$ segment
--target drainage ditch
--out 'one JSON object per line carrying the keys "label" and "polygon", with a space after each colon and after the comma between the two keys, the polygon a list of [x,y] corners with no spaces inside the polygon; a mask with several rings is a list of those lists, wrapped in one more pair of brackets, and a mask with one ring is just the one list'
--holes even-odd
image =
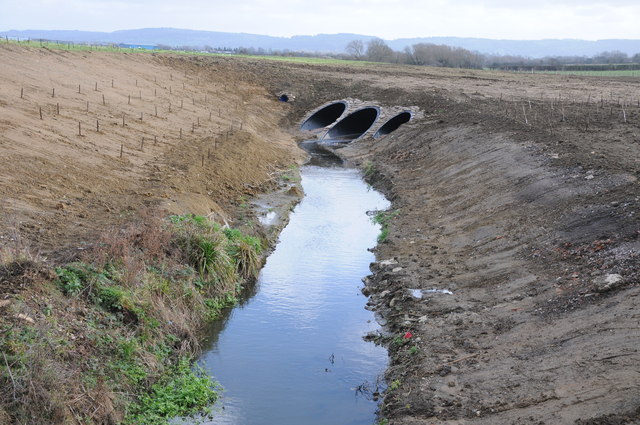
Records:
{"label": "drainage ditch", "polygon": [[[367,187],[357,171],[337,164],[336,158],[322,152],[313,156],[313,165],[302,166],[301,173],[305,197],[291,214],[289,223],[280,236],[280,241],[261,272],[253,292],[213,327],[200,362],[226,389],[209,424],[259,425],[270,424],[286,425],[371,424],[375,422],[376,400],[379,378],[386,367],[387,355],[384,349],[362,339],[363,335],[378,328],[371,312],[365,310],[366,299],[360,292],[361,278],[369,273],[369,265],[375,258],[368,248],[375,246],[379,228],[370,221],[367,211],[388,208],[388,203],[381,194]],[[307,143],[305,148],[312,149],[314,143]]]}

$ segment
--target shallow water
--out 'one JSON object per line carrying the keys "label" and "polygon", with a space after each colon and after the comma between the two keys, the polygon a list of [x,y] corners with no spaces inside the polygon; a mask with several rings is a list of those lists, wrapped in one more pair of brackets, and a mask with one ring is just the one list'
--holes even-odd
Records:
{"label": "shallow water", "polygon": [[366,249],[375,246],[379,228],[372,223],[366,211],[388,208],[388,202],[378,193],[369,189],[355,170],[334,166],[307,165],[301,169],[305,197],[292,213],[289,223],[280,236],[280,241],[261,272],[254,292],[223,320],[213,326],[206,350],[200,362],[225,389],[213,419],[204,423],[220,425],[333,425],[374,424],[377,403],[356,388],[375,390],[377,380],[386,366],[387,357],[384,349],[362,339],[367,332],[377,329],[372,313],[364,309],[366,299],[360,292],[361,278],[369,273],[368,265],[375,257]]}

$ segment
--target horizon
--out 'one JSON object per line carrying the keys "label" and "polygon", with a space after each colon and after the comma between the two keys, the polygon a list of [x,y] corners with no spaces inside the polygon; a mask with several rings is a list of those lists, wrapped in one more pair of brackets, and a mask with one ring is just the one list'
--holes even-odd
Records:
{"label": "horizon", "polygon": [[107,32],[145,28],[174,28],[194,30],[267,35],[288,38],[298,35],[329,34],[366,34],[388,40],[411,38],[439,37],[479,38],[497,40],[522,40],[571,39],[591,41],[615,39],[640,39],[640,28],[637,24],[637,18],[640,14],[640,4],[633,0],[603,0],[589,1],[567,0],[541,0],[534,5],[521,1],[489,0],[480,5],[470,0],[403,0],[372,0],[365,5],[359,0],[328,0],[320,6],[311,8],[301,0],[284,0],[274,3],[263,0],[247,0],[231,4],[201,0],[187,0],[178,4],[165,0],[133,0],[126,3],[116,0],[35,0],[29,3],[8,0],[0,17],[0,28],[33,28],[37,30],[57,30],[61,28],[74,28],[61,31],[84,31]]}
{"label": "horizon", "polygon": [[116,29],[111,31],[85,30],[70,28],[58,28],[46,29],[42,28],[10,29],[0,29],[1,33],[16,32],[42,31],[79,32],[90,32],[110,34],[120,32],[146,30],[171,30],[220,33],[239,34],[253,35],[278,38],[291,39],[297,37],[308,37],[325,36],[348,35],[363,37],[369,37],[380,38],[386,41],[394,41],[406,39],[438,38],[461,39],[472,39],[498,41],[545,41],[549,40],[570,41],[590,41],[595,42],[599,41],[622,40],[640,41],[640,35],[636,38],[604,38],[596,39],[574,38],[531,38],[527,39],[505,38],[496,38],[472,36],[467,37],[451,35],[402,37],[394,38],[384,38],[376,35],[347,32],[341,32],[327,33],[327,32],[308,34],[295,34],[287,36],[280,36],[255,32],[246,32],[242,31],[238,32],[186,28],[175,27],[160,26],[156,27],[147,27],[125,28]]}

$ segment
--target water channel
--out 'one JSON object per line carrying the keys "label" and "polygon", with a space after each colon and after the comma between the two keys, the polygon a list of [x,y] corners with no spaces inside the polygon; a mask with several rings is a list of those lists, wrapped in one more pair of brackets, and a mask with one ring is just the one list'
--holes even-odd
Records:
{"label": "water channel", "polygon": [[374,424],[377,405],[367,390],[373,391],[386,365],[387,357],[384,349],[362,339],[365,334],[377,328],[372,313],[364,309],[366,299],[360,292],[361,278],[369,273],[368,265],[375,257],[366,249],[375,246],[379,228],[371,222],[368,211],[388,208],[388,203],[381,194],[369,188],[356,170],[343,167],[316,155],[301,171],[305,196],[292,213],[289,223],[281,234],[275,250],[268,259],[251,294],[212,329],[200,363],[225,388],[212,420],[203,423],[215,425],[368,425]]}

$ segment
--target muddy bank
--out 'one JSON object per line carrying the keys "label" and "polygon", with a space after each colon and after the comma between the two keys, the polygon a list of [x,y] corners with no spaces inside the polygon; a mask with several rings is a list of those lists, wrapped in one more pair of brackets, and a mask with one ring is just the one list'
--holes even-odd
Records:
{"label": "muddy bank", "polygon": [[[620,167],[620,163],[606,163],[593,170],[579,165],[567,168],[571,155],[528,140],[541,135],[519,135],[485,126],[462,123],[450,124],[437,122],[418,123],[383,140],[357,142],[340,153],[371,170],[371,182],[387,193],[397,214],[391,221],[388,241],[378,246],[374,274],[366,281],[371,306],[394,335],[413,334],[411,339],[389,344],[392,363],[386,379],[399,384],[386,393],[381,412],[393,424],[444,423],[631,423],[639,418],[640,388],[637,374],[640,340],[637,309],[639,301],[640,249],[638,218],[639,195],[636,170]],[[451,290],[452,295],[431,290]],[[568,139],[577,144],[586,140]]]}
{"label": "muddy bank", "polygon": [[388,346],[392,362],[386,377],[390,386],[381,405],[381,418],[392,424],[461,423],[511,424],[516,423],[637,423],[640,403],[637,368],[640,340],[637,316],[640,266],[639,215],[640,135],[639,81],[626,79],[604,79],[391,66],[309,66],[244,64],[274,88],[285,88],[297,96],[286,124],[296,126],[315,107],[338,99],[354,98],[381,106],[408,105],[419,107],[425,116],[378,140],[364,139],[336,152],[363,168],[372,183],[393,201],[387,241],[377,246],[377,260],[366,283],[372,310],[376,311],[389,334],[368,337]]}

